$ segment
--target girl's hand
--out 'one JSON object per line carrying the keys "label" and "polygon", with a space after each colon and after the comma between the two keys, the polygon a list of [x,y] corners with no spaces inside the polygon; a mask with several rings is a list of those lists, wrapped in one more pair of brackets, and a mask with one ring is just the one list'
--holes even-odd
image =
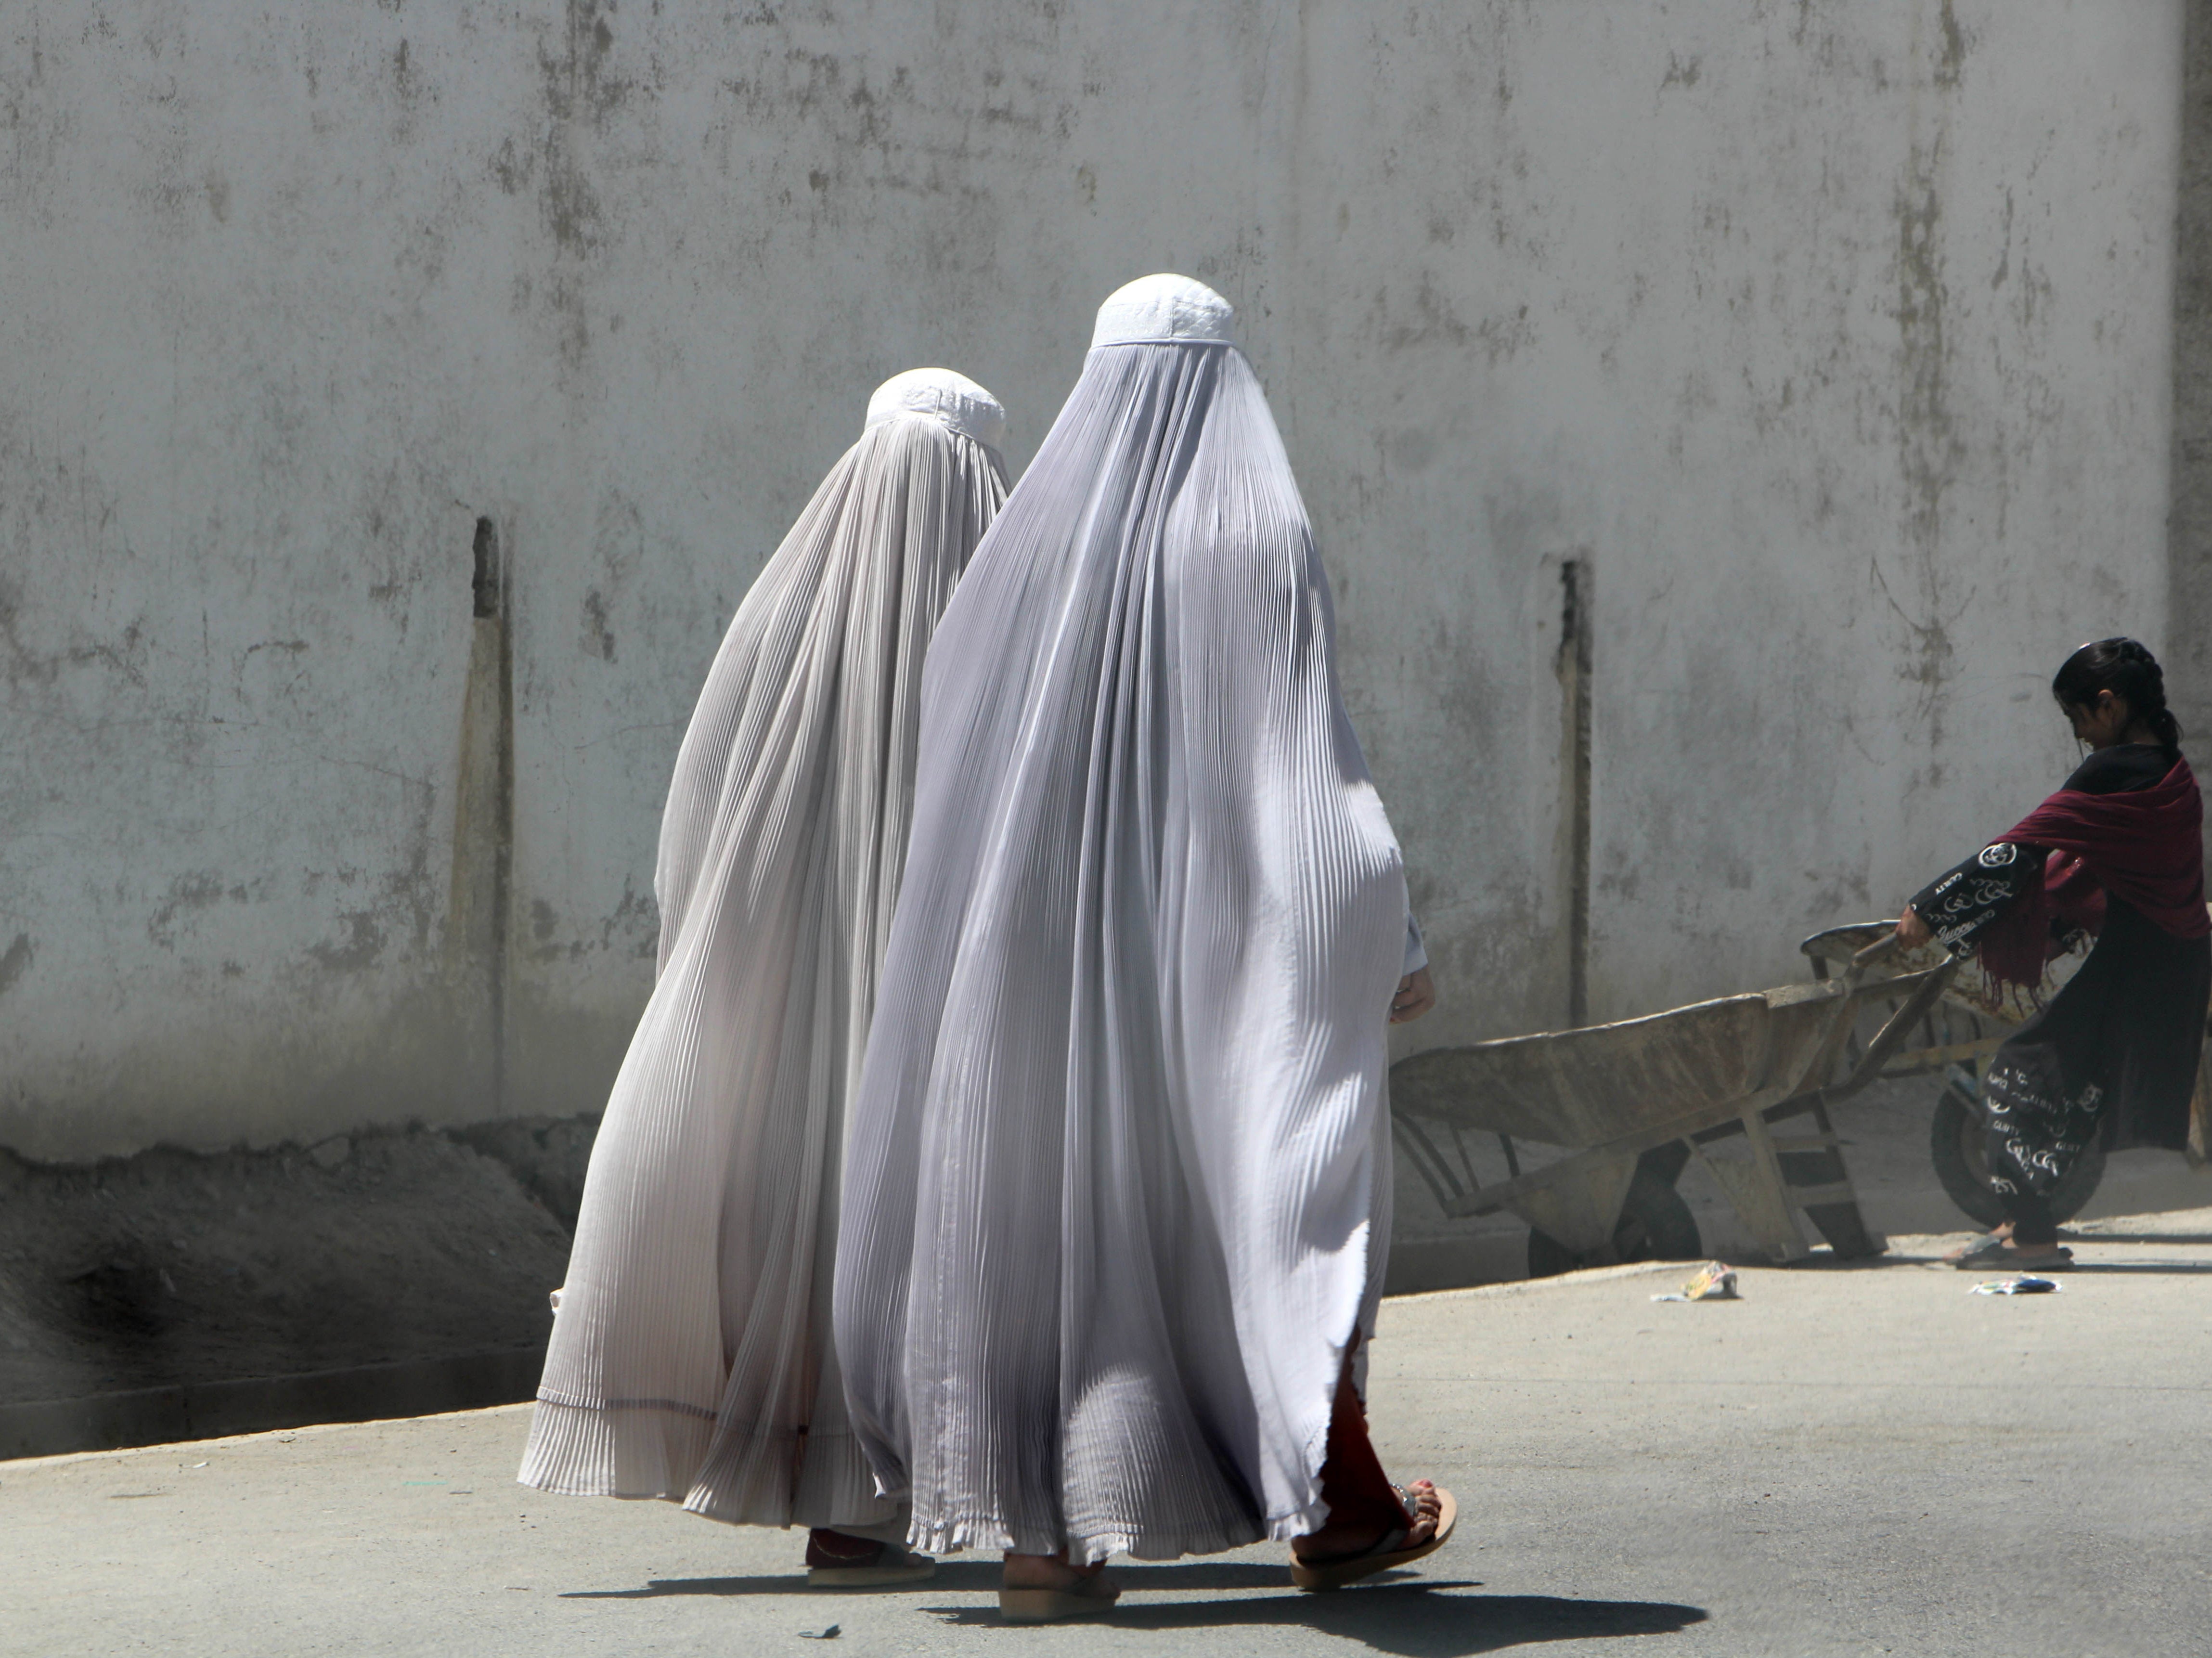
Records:
{"label": "girl's hand", "polygon": [[1929,928],[1909,905],[1904,908],[1895,927],[1895,935],[1901,947],[1911,949],[1927,943],[1932,936]]}
{"label": "girl's hand", "polygon": [[1393,1024],[1410,1022],[1419,1017],[1432,1008],[1436,1000],[1436,992],[1430,971],[1425,967],[1401,978],[1390,1007],[1389,1023]]}

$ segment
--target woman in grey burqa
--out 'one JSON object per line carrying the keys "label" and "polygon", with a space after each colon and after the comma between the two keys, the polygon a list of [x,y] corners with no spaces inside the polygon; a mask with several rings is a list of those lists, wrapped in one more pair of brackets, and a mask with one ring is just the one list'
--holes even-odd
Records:
{"label": "woman in grey burqa", "polygon": [[884,1491],[911,1502],[915,1546],[1006,1550],[1002,1612],[1021,1620],[1082,1615],[1111,1605],[1108,1554],[1161,1558],[1291,1539],[1297,1581],[1314,1588],[1425,1554],[1450,1527],[1450,1498],[1425,1480],[1401,1493],[1386,1482],[1368,1440],[1353,1356],[1376,1313],[1389,1226],[1385,1019],[1416,1017],[1433,999],[1395,842],[1338,688],[1329,592],[1279,437],[1221,297],[1187,278],[1153,276],[1108,300],[1078,385],[950,606],[926,672],[914,836],[849,1140],[835,1315],[853,1418]]}
{"label": "woman in grey burqa", "polygon": [[684,735],[665,809],[654,884],[662,921],[658,981],[613,1090],[595,1146],[520,1480],[550,1491],[665,1498],[714,1520],[811,1528],[806,1561],[816,1585],[857,1587],[927,1576],[932,1564],[899,1547],[908,1525],[899,1504],[880,1498],[848,1429],[829,1322],[841,1155],[850,1084],[858,1074],[906,847],[923,656],[957,579],[1006,496],[1000,406],[979,386],[946,370],[898,375],[871,399],[863,435],[830,471],[735,614]]}

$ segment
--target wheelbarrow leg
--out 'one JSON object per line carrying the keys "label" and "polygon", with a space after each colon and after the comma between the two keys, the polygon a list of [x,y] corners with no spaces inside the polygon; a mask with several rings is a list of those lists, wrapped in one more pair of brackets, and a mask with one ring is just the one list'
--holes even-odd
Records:
{"label": "wheelbarrow leg", "polygon": [[1744,1112],[1739,1121],[1753,1153],[1748,1161],[1712,1157],[1701,1145],[1697,1153],[1714,1176],[1759,1247],[1778,1265],[1804,1258],[1810,1253],[1793,1211],[1771,1130],[1760,1109]]}
{"label": "wheelbarrow leg", "polygon": [[1838,1140],[1824,1106],[1815,1102],[1809,1114],[1819,1132],[1812,1135],[1785,1133],[1774,1136],[1783,1175],[1789,1184],[1789,1195],[1830,1244],[1838,1260],[1863,1259],[1883,1254],[1887,1242],[1866,1226]]}
{"label": "wheelbarrow leg", "polygon": [[1637,1156],[1608,1158],[1522,1194],[1511,1203],[1512,1210],[1535,1230],[1544,1232],[1577,1256],[1607,1259],[1621,1216],[1623,1202],[1638,1167]]}
{"label": "wheelbarrow leg", "polygon": [[1639,1161],[1639,1170],[1655,1178],[1671,1190],[1674,1187],[1692,1157],[1692,1146],[1687,1139],[1677,1139],[1644,1152]]}

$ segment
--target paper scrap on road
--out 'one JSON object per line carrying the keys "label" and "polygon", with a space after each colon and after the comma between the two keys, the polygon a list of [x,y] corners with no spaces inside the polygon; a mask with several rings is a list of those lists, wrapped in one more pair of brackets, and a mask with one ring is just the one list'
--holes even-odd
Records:
{"label": "paper scrap on road", "polygon": [[1740,1298],[1737,1287],[1738,1278],[1735,1269],[1723,1262],[1713,1261],[1707,1263],[1680,1291],[1652,1296],[1652,1302],[1697,1302]]}
{"label": "paper scrap on road", "polygon": [[2023,1275],[2013,1278],[1985,1281],[1972,1286],[1968,1292],[1974,1295],[1992,1296],[2028,1295],[2057,1292],[2063,1286],[2055,1279],[2029,1275]]}

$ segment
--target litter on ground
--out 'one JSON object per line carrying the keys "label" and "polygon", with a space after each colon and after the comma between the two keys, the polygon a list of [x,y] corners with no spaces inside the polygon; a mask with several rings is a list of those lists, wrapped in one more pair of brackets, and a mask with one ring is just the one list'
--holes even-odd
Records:
{"label": "litter on ground", "polygon": [[1707,1262],[1680,1291],[1651,1297],[1653,1302],[1696,1302],[1740,1298],[1737,1287],[1738,1277],[1735,1269],[1723,1261]]}

